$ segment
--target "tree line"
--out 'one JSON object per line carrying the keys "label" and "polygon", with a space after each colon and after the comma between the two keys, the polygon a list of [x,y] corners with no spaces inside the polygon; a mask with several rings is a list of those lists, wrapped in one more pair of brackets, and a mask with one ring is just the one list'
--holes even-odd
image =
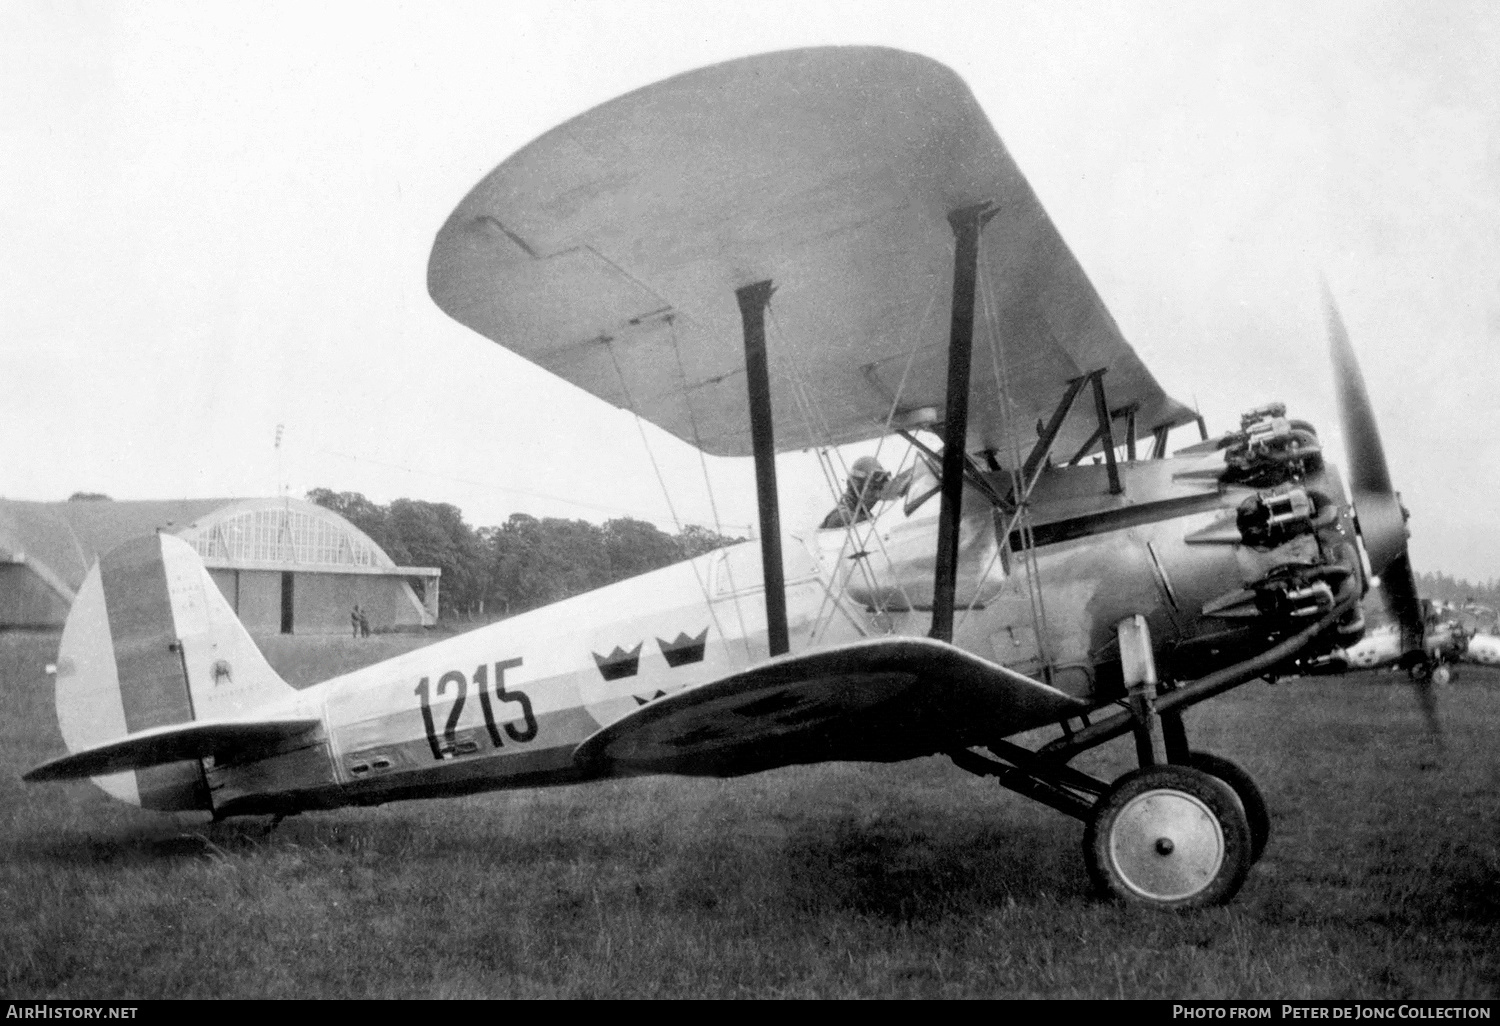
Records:
{"label": "tree line", "polygon": [[1458,579],[1441,572],[1426,572],[1417,575],[1418,592],[1421,597],[1444,602],[1462,603],[1470,601],[1500,609],[1500,582],[1493,578],[1483,584],[1472,584],[1464,579]]}
{"label": "tree line", "polygon": [[[338,513],[372,538],[399,565],[440,567],[443,572],[440,592],[443,615],[485,613],[510,614],[541,606],[743,540],[693,525],[673,536],[646,522],[624,517],[598,525],[586,521],[513,514],[502,526],[473,528],[464,522],[461,511],[454,505],[402,498],[381,506],[359,493],[316,488],[306,494],[308,500]],[[1423,598],[1452,603],[1475,602],[1500,609],[1500,578],[1477,584],[1440,572],[1417,574],[1418,592]],[[108,501],[108,494],[75,491],[68,501]]]}
{"label": "tree line", "polygon": [[361,494],[314,487],[305,498],[344,517],[377,543],[398,565],[441,568],[440,616],[512,615],[678,562],[742,540],[693,525],[674,535],[663,532],[653,524],[627,517],[610,520],[601,525],[582,520],[539,518],[516,512],[502,525],[475,528],[466,523],[459,508],[453,505],[398,497],[388,505],[376,504]]}

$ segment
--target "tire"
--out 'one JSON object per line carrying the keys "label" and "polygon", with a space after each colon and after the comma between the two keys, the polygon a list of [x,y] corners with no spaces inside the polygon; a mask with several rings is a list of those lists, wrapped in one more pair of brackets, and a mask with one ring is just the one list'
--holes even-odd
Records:
{"label": "tire", "polygon": [[1251,865],[1251,833],[1242,804],[1229,784],[1202,769],[1179,765],[1145,767],[1122,776],[1096,804],[1084,836],[1084,856],[1092,881],[1101,892],[1132,904],[1164,910],[1196,909],[1222,904],[1230,900],[1243,884]]}
{"label": "tire", "polygon": [[1234,761],[1206,752],[1191,751],[1185,765],[1206,772],[1228,784],[1240,800],[1250,830],[1251,840],[1251,863],[1258,862],[1264,853],[1270,834],[1271,826],[1268,807],[1260,790],[1251,775]]}

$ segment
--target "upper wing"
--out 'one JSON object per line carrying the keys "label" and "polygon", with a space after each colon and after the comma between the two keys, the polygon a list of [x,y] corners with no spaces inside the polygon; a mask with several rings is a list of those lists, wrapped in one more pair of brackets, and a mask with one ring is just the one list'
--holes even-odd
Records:
{"label": "upper wing", "polygon": [[[429,293],[449,315],[572,383],[714,454],[751,453],[737,288],[769,278],[776,284],[769,341],[777,449],[842,443],[884,434],[892,412],[944,408],[953,255],[948,212],[987,199],[998,209],[983,235],[970,418],[970,451],[1028,446],[1071,377],[1104,367],[1112,407],[1134,406],[1141,430],[1190,422],[1191,412],[1166,396],[1130,348],[967,88],[951,70],[924,57],[889,49],[850,47],[787,51],[742,59],[685,74],[617,98],[552,130],[507,159],[465,198],[438,233],[429,263]],[[1097,426],[1092,409],[1077,411],[1058,438],[1059,452],[1083,446]],[[997,366],[1014,405],[1001,400]]]}
{"label": "upper wing", "polygon": [[837,760],[892,762],[980,744],[1086,712],[1088,706],[1049,686],[938,641],[920,638],[883,638],[773,660],[746,671],[659,699],[590,736],[575,752],[575,761],[592,769],[620,773],[672,772],[680,774],[730,776],[788,765]]}

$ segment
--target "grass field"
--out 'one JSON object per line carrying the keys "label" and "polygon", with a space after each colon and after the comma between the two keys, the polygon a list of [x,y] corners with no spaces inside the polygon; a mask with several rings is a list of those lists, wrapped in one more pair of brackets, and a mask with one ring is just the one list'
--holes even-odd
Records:
{"label": "grass field", "polygon": [[[0,634],[0,994],[10,997],[401,997],[748,996],[1490,998],[1500,996],[1500,672],[1466,667],[1443,695],[1448,745],[1439,753],[1424,735],[1414,699],[1394,676],[1359,676],[1249,685],[1189,714],[1193,744],[1237,759],[1256,775],[1272,808],[1274,833],[1265,856],[1230,906],[1196,914],[1153,914],[1102,902],[1088,894],[1078,824],[935,759],[888,766],[842,765],[790,769],[731,781],[652,778],[297,816],[268,832],[266,819],[207,825],[118,805],[87,783],[22,785],[20,771],[61,751],[44,664],[54,658],[55,635]],[[267,646],[273,661],[298,682],[414,643],[403,638]],[[1130,744],[1118,742],[1080,764],[1110,776],[1126,768]]]}

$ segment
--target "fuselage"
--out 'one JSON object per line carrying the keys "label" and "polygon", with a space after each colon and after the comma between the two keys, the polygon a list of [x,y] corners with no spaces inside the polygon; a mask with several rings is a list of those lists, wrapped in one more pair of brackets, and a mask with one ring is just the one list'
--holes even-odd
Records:
{"label": "fuselage", "polygon": [[[574,762],[573,750],[593,733],[665,695],[723,678],[769,658],[760,546],[750,541],[487,626],[302,690],[280,710],[321,718],[321,734],[272,756],[204,767],[216,814],[282,811],[578,781],[590,772]],[[1245,504],[1264,492],[1223,482],[1224,456],[1213,451],[1122,465],[1124,491],[1107,495],[1102,467],[1052,468],[1043,473],[1022,518],[1008,517],[974,489],[966,490],[961,529],[955,645],[1099,706],[1121,695],[1115,625],[1125,616],[1146,615],[1165,676],[1185,677],[1233,662],[1263,648],[1325,607],[1313,595],[1306,609],[1267,611],[1263,585],[1290,567],[1300,574],[1319,567],[1335,576],[1359,573],[1347,503],[1335,474],[1323,469],[1298,485],[1319,495],[1321,521],[1255,546],[1238,526]],[[938,501],[889,503],[874,519],[853,526],[788,535],[782,545],[792,654],[884,635],[926,635],[931,625],[933,555]]]}
{"label": "fuselage", "polygon": [[1492,634],[1476,634],[1468,640],[1463,657],[1469,661],[1487,665],[1500,665],[1500,638]]}

